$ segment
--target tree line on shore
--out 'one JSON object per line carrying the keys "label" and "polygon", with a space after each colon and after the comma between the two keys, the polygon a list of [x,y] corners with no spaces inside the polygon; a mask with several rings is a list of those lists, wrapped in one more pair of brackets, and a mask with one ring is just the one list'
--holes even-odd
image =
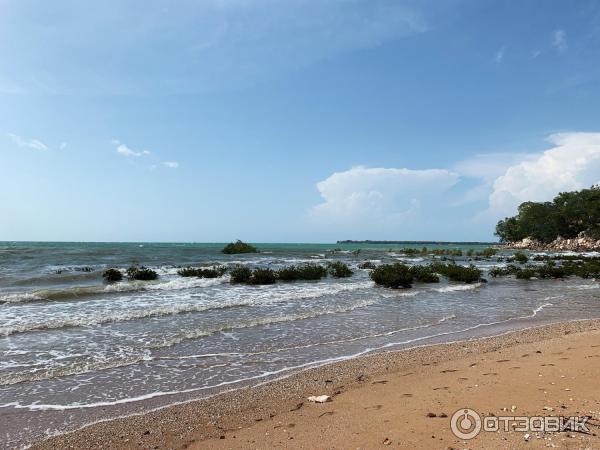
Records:
{"label": "tree line on shore", "polygon": [[520,241],[526,238],[531,238],[543,243],[549,243],[560,237],[568,239],[584,236],[594,239],[600,239],[600,185],[595,185],[590,188],[572,192],[563,192],[557,195],[551,202],[524,202],[519,206],[517,215],[500,220],[497,224],[495,234],[499,237],[501,242],[507,243]]}

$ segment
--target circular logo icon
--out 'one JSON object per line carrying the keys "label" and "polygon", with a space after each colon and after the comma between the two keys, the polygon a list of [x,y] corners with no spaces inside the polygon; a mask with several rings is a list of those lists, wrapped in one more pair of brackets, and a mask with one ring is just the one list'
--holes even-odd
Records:
{"label": "circular logo icon", "polygon": [[451,419],[451,429],[455,436],[461,439],[466,440],[472,439],[478,435],[482,427],[482,423],[480,415],[476,411],[466,408],[455,411]]}

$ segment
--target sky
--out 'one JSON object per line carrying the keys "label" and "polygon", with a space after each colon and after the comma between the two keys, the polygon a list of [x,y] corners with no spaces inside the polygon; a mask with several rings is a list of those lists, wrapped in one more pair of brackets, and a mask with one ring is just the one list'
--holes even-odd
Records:
{"label": "sky", "polygon": [[515,213],[520,202],[550,200],[559,192],[586,188],[600,181],[600,1],[378,0],[105,0],[101,2],[0,0],[0,240],[218,242],[240,239],[256,242],[331,242],[344,239],[490,241],[497,221]]}

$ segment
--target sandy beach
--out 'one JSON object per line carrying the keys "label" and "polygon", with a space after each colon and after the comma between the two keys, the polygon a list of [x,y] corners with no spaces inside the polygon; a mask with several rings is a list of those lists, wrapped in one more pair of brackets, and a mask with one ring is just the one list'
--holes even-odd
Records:
{"label": "sandy beach", "polygon": [[[600,448],[600,414],[600,320],[587,320],[539,327],[489,338],[377,354],[307,370],[283,379],[148,413],[94,424],[74,432],[54,437],[32,446],[39,449],[66,448],[84,449],[97,448],[201,449],[206,448],[411,448]],[[450,422],[452,415],[461,408],[470,408],[482,416],[591,416],[587,423],[589,433],[569,431],[553,432],[513,431],[482,432],[472,440],[460,440],[451,431]],[[321,404],[311,403],[306,398],[312,395],[330,395],[331,401]]]}

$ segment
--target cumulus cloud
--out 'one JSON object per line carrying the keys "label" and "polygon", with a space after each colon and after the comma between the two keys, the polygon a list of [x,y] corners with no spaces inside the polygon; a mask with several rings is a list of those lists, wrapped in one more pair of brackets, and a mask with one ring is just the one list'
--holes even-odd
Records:
{"label": "cumulus cloud", "polygon": [[525,160],[530,160],[538,156],[537,154],[527,153],[517,153],[494,152],[490,153],[483,153],[477,154],[468,159],[460,161],[452,166],[452,170],[465,177],[478,178],[486,181],[493,182],[499,176],[504,174],[508,168]]}
{"label": "cumulus cloud", "polygon": [[574,132],[554,134],[547,139],[554,147],[533,158],[521,162],[508,168],[505,173],[497,178],[493,183],[493,189],[489,197],[489,209],[492,214],[499,217],[514,214],[518,205],[525,201],[548,201],[561,191],[569,191],[587,188],[594,184],[600,183],[600,133],[581,133]]}
{"label": "cumulus cloud", "polygon": [[553,45],[559,52],[563,52],[568,49],[567,36],[566,32],[562,29],[558,29],[553,32],[552,46]]}
{"label": "cumulus cloud", "polygon": [[336,172],[316,185],[324,201],[312,209],[313,216],[332,221],[361,220],[372,220],[400,221],[416,214],[423,204],[445,192],[458,182],[458,175],[448,170],[442,169],[412,170],[404,168],[370,168],[359,166],[343,172]]}
{"label": "cumulus cloud", "polygon": [[146,150],[137,151],[130,148],[116,139],[111,142],[116,148],[116,152],[121,155],[127,157],[139,157],[151,154]]}
{"label": "cumulus cloud", "polygon": [[161,163],[163,164],[162,165],[168,168],[170,168],[175,169],[179,167],[179,163],[175,161],[165,161]]}
{"label": "cumulus cloud", "polygon": [[19,136],[15,134],[9,133],[8,135],[15,144],[21,147],[29,148],[37,150],[48,150],[48,147],[44,143],[37,139],[26,139]]}

